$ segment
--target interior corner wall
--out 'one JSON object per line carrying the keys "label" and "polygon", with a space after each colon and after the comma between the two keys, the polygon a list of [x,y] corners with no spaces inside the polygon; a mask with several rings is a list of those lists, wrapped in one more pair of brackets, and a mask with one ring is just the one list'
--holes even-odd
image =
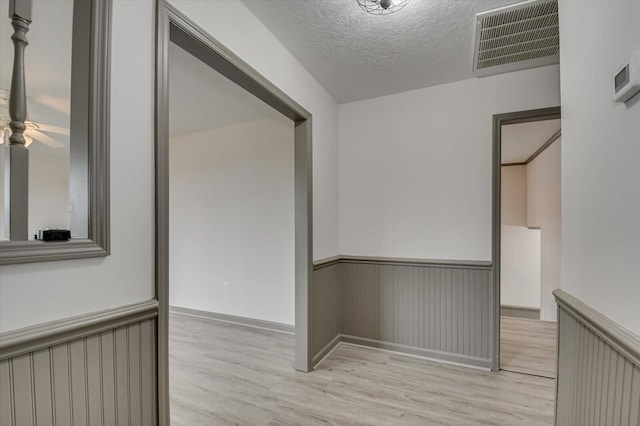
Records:
{"label": "interior corner wall", "polygon": [[338,105],[328,93],[300,63],[277,39],[247,8],[240,0],[212,1],[184,0],[168,0],[174,6],[306,109],[312,114],[313,177],[313,260],[326,258],[338,255]]}
{"label": "interior corner wall", "polygon": [[613,77],[633,51],[640,49],[640,28],[637,18],[640,14],[640,1],[598,1],[582,2],[560,1],[559,5],[561,48],[562,115],[562,288],[566,291],[634,333],[640,336],[640,312],[637,307],[640,296],[640,168],[637,163],[640,156],[640,94],[627,104],[615,103],[612,97]]}
{"label": "interior corner wall", "polygon": [[111,115],[110,122],[111,168],[110,187],[111,255],[104,258],[85,259],[1,266],[0,271],[0,332],[3,332],[72,316],[144,301],[154,297],[154,175],[153,171],[154,147],[154,46],[155,30],[153,0],[134,1],[114,1],[112,16],[111,70]]}
{"label": "interior corner wall", "polygon": [[501,252],[500,267],[501,305],[534,308],[539,309],[541,288],[540,283],[541,268],[540,261],[541,254],[540,237],[540,230],[527,228],[527,166],[523,165],[501,167]]}
{"label": "interior corner wall", "polygon": [[517,166],[501,166],[501,224],[515,226],[527,226],[527,177],[525,164]]}
{"label": "interior corner wall", "polygon": [[560,287],[561,273],[560,268],[561,262],[561,139],[558,139],[526,166],[527,198],[527,226],[540,228],[540,262],[541,268],[540,293],[540,319],[547,321],[557,321],[557,308],[552,291]]}
{"label": "interior corner wall", "polygon": [[559,66],[544,67],[441,85],[373,99],[340,105],[340,254],[367,256],[491,261],[492,198],[492,118],[494,114],[549,107],[560,105]]}
{"label": "interior corner wall", "polygon": [[[294,129],[292,121],[282,116],[281,120],[268,119],[248,122],[175,137],[170,139],[170,305],[211,312],[293,325],[295,321],[294,272],[295,243],[294,239]],[[229,291],[225,291],[224,282],[229,283]]]}

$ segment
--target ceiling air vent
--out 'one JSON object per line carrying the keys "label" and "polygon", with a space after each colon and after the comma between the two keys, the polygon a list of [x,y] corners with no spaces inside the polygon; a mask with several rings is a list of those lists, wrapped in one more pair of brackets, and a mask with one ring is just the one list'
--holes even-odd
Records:
{"label": "ceiling air vent", "polygon": [[552,64],[559,62],[559,41],[558,4],[557,0],[532,0],[476,14],[476,34],[473,71],[476,75],[481,76],[537,67]]}

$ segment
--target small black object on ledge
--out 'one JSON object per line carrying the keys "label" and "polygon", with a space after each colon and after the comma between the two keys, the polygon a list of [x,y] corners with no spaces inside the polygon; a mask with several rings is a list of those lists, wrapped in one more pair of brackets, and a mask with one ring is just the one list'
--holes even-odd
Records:
{"label": "small black object on ledge", "polygon": [[35,240],[50,241],[68,241],[71,237],[70,230],[60,229],[48,229],[46,230],[38,230],[35,235]]}

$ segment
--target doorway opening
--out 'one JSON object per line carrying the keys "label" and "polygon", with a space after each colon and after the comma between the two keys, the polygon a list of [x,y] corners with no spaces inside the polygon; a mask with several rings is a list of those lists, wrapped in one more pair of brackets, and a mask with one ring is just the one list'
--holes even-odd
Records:
{"label": "doorway opening", "polygon": [[[170,95],[169,64],[170,50],[181,55],[189,55],[224,78],[245,96],[253,97],[256,102],[261,102],[271,115],[271,123],[284,129],[291,128],[293,132],[293,165],[291,169],[293,180],[288,197],[291,201],[291,216],[294,220],[292,257],[290,261],[294,274],[294,320],[295,324],[294,363],[291,368],[306,372],[311,370],[308,301],[312,269],[312,215],[311,170],[312,161],[311,138],[311,114],[290,98],[238,57],[165,1],[158,1],[156,14],[157,20],[156,105],[156,294],[159,304],[157,336],[158,356],[158,405],[160,409],[159,424],[169,424],[169,341],[170,267],[171,263],[169,241],[172,230],[170,226],[170,155],[171,139],[170,124],[171,120],[169,99]],[[234,292],[233,282],[225,283],[221,283],[221,292]],[[183,245],[188,248],[190,243],[183,241]],[[237,215],[242,215],[244,211],[237,211]]]}
{"label": "doorway opening", "polygon": [[[205,421],[201,406],[193,407],[193,378],[200,375],[199,386],[213,393],[224,388],[226,381],[255,369],[256,364],[252,356],[242,357],[251,349],[266,356],[281,347],[279,360],[285,369],[293,357],[294,311],[294,123],[290,120],[171,41],[169,51],[169,271],[171,416],[174,421],[193,419],[194,423]],[[227,398],[218,398],[209,406],[221,408],[230,402]],[[219,367],[232,358],[235,369]],[[277,369],[275,365],[258,365],[266,371]],[[263,331],[276,331],[283,336]],[[195,421],[196,412],[202,417]]]}
{"label": "doorway opening", "polygon": [[170,283],[170,311],[177,315],[205,318],[294,333],[294,123],[290,120],[171,41],[169,49],[170,96],[169,123]]}
{"label": "doorway opening", "polygon": [[556,371],[556,308],[552,291],[560,286],[560,243],[561,235],[560,158],[561,134],[560,107],[494,115],[493,203],[493,261],[495,322],[494,349],[498,355],[494,360],[494,371],[499,369],[551,378],[555,378]]}

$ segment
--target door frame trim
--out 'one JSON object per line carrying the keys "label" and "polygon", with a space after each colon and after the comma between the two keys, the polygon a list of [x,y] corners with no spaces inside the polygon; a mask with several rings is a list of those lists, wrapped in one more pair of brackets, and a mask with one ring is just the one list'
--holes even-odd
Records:
{"label": "door frame trim", "polygon": [[310,293],[313,266],[312,257],[313,237],[312,198],[312,115],[305,109],[239,57],[165,0],[155,0],[156,30],[155,111],[155,226],[156,241],[155,262],[155,289],[159,307],[157,326],[157,361],[159,425],[170,425],[169,398],[169,354],[168,350],[169,330],[169,123],[168,50],[170,40],[175,43],[275,109],[294,121],[295,129],[295,295],[295,369],[304,372],[312,371]]}
{"label": "door frame trim", "polygon": [[492,170],[492,296],[493,329],[492,342],[492,371],[499,371],[500,365],[500,271],[501,213],[501,129],[503,125],[542,121],[561,118],[561,107],[556,107],[528,110],[493,115]]}

